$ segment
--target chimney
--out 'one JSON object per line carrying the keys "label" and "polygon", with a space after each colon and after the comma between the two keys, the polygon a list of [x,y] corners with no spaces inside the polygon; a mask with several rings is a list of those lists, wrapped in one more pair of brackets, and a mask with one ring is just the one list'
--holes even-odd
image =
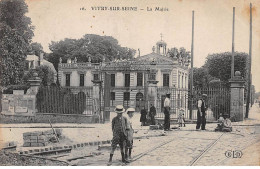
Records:
{"label": "chimney", "polygon": [[43,61],[43,57],[44,53],[42,52],[40,52],[40,61],[42,62]]}
{"label": "chimney", "polygon": [[39,63],[38,62],[39,65],[38,66],[42,65],[43,59],[43,57],[44,53],[42,52],[40,52]]}

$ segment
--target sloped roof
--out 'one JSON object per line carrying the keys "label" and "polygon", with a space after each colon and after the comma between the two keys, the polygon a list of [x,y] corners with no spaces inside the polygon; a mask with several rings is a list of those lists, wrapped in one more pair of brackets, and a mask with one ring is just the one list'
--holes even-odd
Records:
{"label": "sloped roof", "polygon": [[133,60],[138,61],[142,61],[140,62],[144,61],[149,63],[150,64],[151,62],[155,62],[157,64],[172,64],[174,63],[172,59],[170,57],[158,54],[154,52],[143,56],[138,57]]}
{"label": "sloped roof", "polygon": [[42,65],[48,66],[47,67],[55,74],[57,74],[57,72],[54,67],[52,63],[44,59],[43,58]]}
{"label": "sloped roof", "polygon": [[[52,72],[53,70],[54,75],[55,74],[56,76],[57,72],[54,67],[52,63],[44,59],[43,59],[41,63],[41,64],[47,66]],[[38,61],[39,59],[39,57],[35,55],[27,55],[26,60],[31,61]]]}
{"label": "sloped roof", "polygon": [[157,65],[173,65],[175,64],[173,60],[169,57],[158,54],[153,52],[154,53],[152,53],[142,56],[129,60],[117,60],[107,63],[103,68],[103,70],[146,70],[150,68],[150,67],[153,63]]}

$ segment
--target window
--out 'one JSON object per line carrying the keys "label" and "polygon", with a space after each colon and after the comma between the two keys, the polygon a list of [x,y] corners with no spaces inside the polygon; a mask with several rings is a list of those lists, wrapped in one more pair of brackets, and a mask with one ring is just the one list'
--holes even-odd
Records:
{"label": "window", "polygon": [[115,92],[111,92],[110,96],[110,100],[115,100]]}
{"label": "window", "polygon": [[130,74],[125,74],[125,87],[130,87]]}
{"label": "window", "polygon": [[130,92],[124,92],[123,105],[124,107],[128,107],[129,106],[130,96]]}
{"label": "window", "polygon": [[80,74],[80,86],[84,86],[84,74]]}
{"label": "window", "polygon": [[182,88],[184,88],[184,77],[182,75]]}
{"label": "window", "polygon": [[130,92],[124,92],[124,101],[129,101],[130,99]]}
{"label": "window", "polygon": [[34,61],[31,61],[30,64],[30,68],[34,68]]}
{"label": "window", "polygon": [[163,74],[163,86],[169,86],[169,74]]}
{"label": "window", "polygon": [[137,73],[137,86],[143,86],[143,73]]}
{"label": "window", "polygon": [[70,86],[70,74],[66,74],[66,86]]}
{"label": "window", "polygon": [[178,75],[178,88],[180,88],[180,75]]}
{"label": "window", "polygon": [[115,92],[111,92],[110,95],[110,106],[115,106]]}
{"label": "window", "polygon": [[115,87],[115,74],[111,74],[111,87]]}
{"label": "window", "polygon": [[94,74],[94,78],[93,79],[94,81],[98,81],[99,79],[99,75],[98,74]]}
{"label": "window", "polygon": [[152,73],[148,74],[148,79],[151,80],[156,80],[156,73]]}

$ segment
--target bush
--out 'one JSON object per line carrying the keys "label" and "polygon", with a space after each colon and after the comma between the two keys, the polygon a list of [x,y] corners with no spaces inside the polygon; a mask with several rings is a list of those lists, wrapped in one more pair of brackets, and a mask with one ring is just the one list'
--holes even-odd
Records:
{"label": "bush", "polygon": [[23,81],[26,82],[31,78],[32,78],[34,73],[36,72],[41,79],[42,80],[41,85],[46,86],[51,84],[54,83],[54,73],[46,66],[41,66],[37,67],[34,71],[34,69],[30,69],[28,73],[23,77]]}
{"label": "bush", "polygon": [[13,90],[24,90],[24,95],[30,87],[28,84],[22,84],[20,85],[11,85],[7,86],[7,87],[4,91],[3,89],[3,94],[13,94]]}

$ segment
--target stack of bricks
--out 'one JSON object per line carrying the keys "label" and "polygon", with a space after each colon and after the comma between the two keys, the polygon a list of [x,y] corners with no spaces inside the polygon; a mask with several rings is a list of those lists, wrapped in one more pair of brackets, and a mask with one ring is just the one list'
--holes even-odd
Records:
{"label": "stack of bricks", "polygon": [[[55,136],[52,130],[47,130],[49,131],[45,131],[31,132],[23,133],[23,138],[24,142],[23,146],[26,147],[38,147],[47,146],[49,142],[50,139],[54,137],[55,137]],[[61,134],[61,130],[56,129],[56,132],[59,137]]]}

